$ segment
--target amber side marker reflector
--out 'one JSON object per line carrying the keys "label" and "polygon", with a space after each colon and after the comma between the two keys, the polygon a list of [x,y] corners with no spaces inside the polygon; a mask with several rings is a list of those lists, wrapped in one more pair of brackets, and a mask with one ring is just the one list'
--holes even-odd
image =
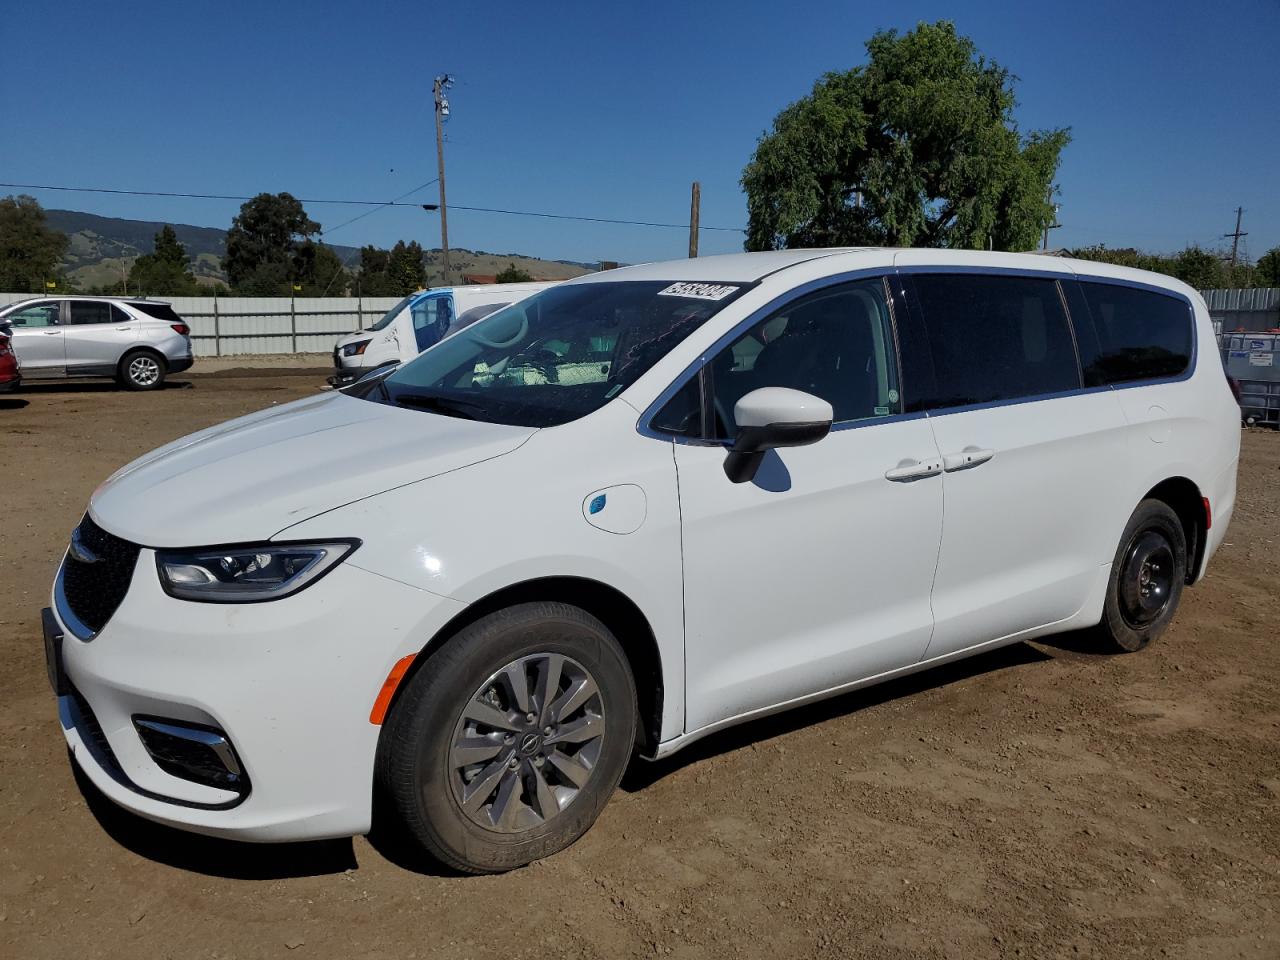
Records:
{"label": "amber side marker reflector", "polygon": [[414,660],[416,655],[409,655],[396,662],[389,673],[381,688],[371,711],[369,719],[372,724],[377,725],[382,724],[397,687]]}
{"label": "amber side marker reflector", "polygon": [[1206,525],[1206,530],[1211,529],[1212,523],[1212,517],[1209,498],[1205,497],[1202,498]]}

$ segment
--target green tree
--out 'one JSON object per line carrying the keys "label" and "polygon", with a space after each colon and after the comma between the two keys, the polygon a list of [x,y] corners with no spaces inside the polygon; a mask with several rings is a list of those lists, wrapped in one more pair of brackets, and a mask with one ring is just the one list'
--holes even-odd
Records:
{"label": "green tree", "polygon": [[308,217],[300,201],[287,193],[271,194],[263,193],[246,202],[233,220],[227,235],[223,265],[233,289],[251,295],[287,295],[300,270],[305,268],[305,257],[299,257],[300,250],[313,234],[320,232],[320,225]]}
{"label": "green tree", "polygon": [[372,246],[362,247],[359,280],[359,291],[366,296],[403,296],[427,286],[424,251],[419,243],[398,241],[390,251]]}
{"label": "green tree", "polygon": [[308,240],[301,244],[295,256],[295,269],[294,282],[301,286],[300,296],[346,296],[351,277],[337,254],[327,245]]}
{"label": "green tree", "polygon": [[526,270],[515,266],[514,263],[509,263],[507,267],[497,274],[495,281],[498,283],[513,283],[530,282],[535,278]]}
{"label": "green tree", "polygon": [[68,246],[69,240],[65,234],[48,227],[44,210],[33,197],[26,195],[0,197],[0,290],[8,292],[46,292],[45,281],[58,281],[60,290],[66,290],[65,282],[60,275],[59,263]]}
{"label": "green tree", "polygon": [[1254,268],[1254,285],[1261,287],[1280,287],[1280,245],[1264,253],[1258,260]]}
{"label": "green tree", "polygon": [[1012,116],[1015,103],[1012,74],[980,54],[972,41],[957,34],[951,22],[921,23],[910,33],[879,32],[867,44],[869,63],[842,73],[829,73],[816,83],[811,94],[786,108],[775,119],[772,132],[762,136],[742,175],[749,215],[747,250],[862,244],[1025,250],[1034,247],[1055,213],[1048,198],[1061,153],[1071,137],[1065,128],[1020,134]]}
{"label": "green tree", "polygon": [[1226,287],[1227,272],[1221,256],[1191,245],[1173,257],[1167,272],[1196,289],[1209,289]]}
{"label": "green tree", "polygon": [[172,226],[166,225],[154,237],[153,253],[143,255],[137,258],[129,271],[128,290],[133,293],[165,295],[196,295],[201,292],[191,271],[186,249],[178,239]]}

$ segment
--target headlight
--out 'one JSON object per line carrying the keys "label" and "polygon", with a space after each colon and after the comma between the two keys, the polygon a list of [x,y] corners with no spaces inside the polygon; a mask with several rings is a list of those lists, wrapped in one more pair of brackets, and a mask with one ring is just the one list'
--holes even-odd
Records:
{"label": "headlight", "polygon": [[320,543],[277,543],[192,550],[159,550],[156,555],[157,567],[162,587],[170,596],[188,600],[223,603],[243,603],[273,600],[296,593],[318,580],[359,546],[358,540]]}
{"label": "headlight", "polygon": [[344,345],[343,349],[343,356],[348,357],[362,355],[365,351],[371,340],[364,340]]}

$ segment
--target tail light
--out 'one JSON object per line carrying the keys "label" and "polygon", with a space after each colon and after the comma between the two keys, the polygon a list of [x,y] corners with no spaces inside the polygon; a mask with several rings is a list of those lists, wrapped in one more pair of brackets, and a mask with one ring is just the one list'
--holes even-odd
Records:
{"label": "tail light", "polygon": [[185,336],[190,335],[190,327],[184,323],[178,323],[174,324],[171,324],[172,329],[179,334]]}
{"label": "tail light", "polygon": [[1241,387],[1239,382],[1235,377],[1228,376],[1227,378],[1230,389],[1238,405],[1242,403]]}
{"label": "tail light", "polygon": [[0,357],[11,355],[12,352],[9,339],[7,338],[0,338]]}

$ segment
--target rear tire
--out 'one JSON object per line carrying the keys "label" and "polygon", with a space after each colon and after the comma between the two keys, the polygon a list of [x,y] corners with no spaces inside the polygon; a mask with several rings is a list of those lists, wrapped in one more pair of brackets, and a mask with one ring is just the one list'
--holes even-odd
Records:
{"label": "rear tire", "polygon": [[123,357],[119,364],[117,379],[122,386],[129,390],[140,391],[159,389],[163,384],[167,372],[165,361],[160,355],[148,350],[132,350]]}
{"label": "rear tire", "polygon": [[1185,534],[1180,519],[1166,503],[1156,500],[1144,500],[1137,508],[1127,524],[1112,564],[1102,619],[1098,630],[1102,643],[1113,652],[1135,652],[1144,648],[1167,627],[1175,614],[1186,579],[1187,553]]}
{"label": "rear tire", "polygon": [[465,873],[496,873],[522,866],[568,847],[590,828],[622,777],[635,743],[636,690],[627,660],[615,638],[599,620],[579,608],[560,603],[538,601],[500,610],[469,625],[428,658],[398,697],[380,738],[376,770],[377,788],[408,838],[440,863]]}

